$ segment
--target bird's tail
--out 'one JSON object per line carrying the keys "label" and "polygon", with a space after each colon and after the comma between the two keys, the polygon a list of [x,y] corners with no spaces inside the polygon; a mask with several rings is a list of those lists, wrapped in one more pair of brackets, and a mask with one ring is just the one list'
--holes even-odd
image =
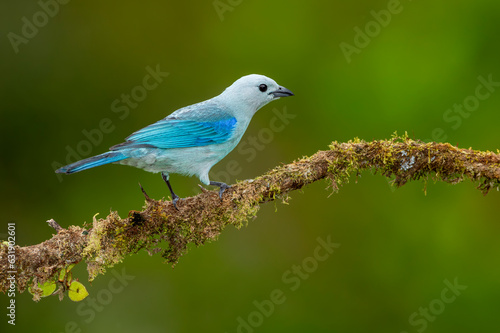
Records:
{"label": "bird's tail", "polygon": [[60,168],[55,171],[57,173],[62,173],[69,174],[85,170],[91,168],[119,161],[128,158],[120,152],[116,151],[111,151],[102,154],[85,159],[79,161],[65,166]]}

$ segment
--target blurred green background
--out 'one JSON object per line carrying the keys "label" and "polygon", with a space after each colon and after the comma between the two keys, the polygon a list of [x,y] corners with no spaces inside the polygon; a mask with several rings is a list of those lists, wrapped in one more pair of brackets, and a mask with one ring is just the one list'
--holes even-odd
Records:
{"label": "blurred green background", "polygon": [[[2,162],[0,167],[2,223],[0,233],[5,234],[8,221],[17,222],[17,245],[37,244],[51,237],[53,231],[44,222],[52,217],[64,227],[90,221],[97,212],[103,218],[111,209],[123,216],[144,204],[138,181],[157,199],[169,194],[160,176],[129,167],[107,166],[60,178],[53,172],[55,163],[65,164],[69,148],[84,157],[104,152],[132,132],[162,118],[178,108],[215,96],[240,76],[251,73],[268,75],[297,95],[271,103],[256,114],[242,142],[253,136],[259,140],[253,154],[235,150],[213,169],[214,174],[224,175],[229,161],[236,161],[241,168],[230,176],[229,182],[255,177],[273,167],[326,148],[332,140],[344,141],[357,137],[367,140],[388,138],[395,130],[421,140],[443,140],[467,148],[496,151],[499,147],[500,87],[479,88],[484,99],[474,99],[480,76],[500,83],[500,2],[493,0],[465,1],[317,1],[145,1],[71,1],[56,8],[53,2],[3,0],[0,4],[1,19],[0,92]],[[291,194],[290,204],[264,204],[256,219],[240,230],[228,226],[217,241],[189,251],[174,269],[162,263],[162,258],[141,253],[128,258],[113,271],[88,284],[84,263],[74,273],[88,286],[89,299],[80,304],[50,296],[35,304],[28,293],[17,295],[17,326],[9,326],[5,315],[8,297],[1,294],[1,331],[82,332],[474,332],[498,330],[500,291],[499,192],[493,191],[485,197],[468,181],[454,186],[430,181],[424,196],[424,182],[414,182],[395,190],[384,177],[367,172],[331,196],[326,182],[319,182]],[[172,183],[181,198],[199,193],[198,179],[173,175]],[[316,263],[306,258],[314,256],[318,236],[341,245],[326,260]],[[145,96],[139,94],[148,66],[170,74]],[[289,269],[304,262],[311,273],[289,284]],[[279,132],[269,132],[272,119],[286,110],[291,117]],[[137,104],[119,112],[111,106],[124,106],[121,95],[135,93]],[[96,134],[92,145],[84,133],[95,133],[104,118],[112,122],[106,133]],[[267,301],[275,288],[281,290],[285,301],[270,308]],[[444,280],[468,287],[451,294]],[[470,111],[454,112],[453,107],[466,101]],[[131,278],[120,284],[115,276],[124,273]],[[36,19],[38,33],[24,25]],[[53,17],[39,13],[44,5]]]}

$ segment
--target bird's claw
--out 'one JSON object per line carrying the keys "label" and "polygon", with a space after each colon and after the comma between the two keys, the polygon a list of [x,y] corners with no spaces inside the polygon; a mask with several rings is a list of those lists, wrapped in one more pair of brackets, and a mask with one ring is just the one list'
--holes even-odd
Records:
{"label": "bird's claw", "polygon": [[222,200],[222,196],[225,190],[230,188],[232,186],[222,183],[220,187],[219,193],[219,197],[221,201]]}
{"label": "bird's claw", "polygon": [[177,203],[180,199],[180,197],[176,195],[172,198],[172,203],[174,207],[178,212],[179,210],[178,206],[177,208]]}
{"label": "bird's claw", "polygon": [[220,187],[219,193],[219,197],[222,201],[222,193],[229,188],[231,188],[231,186],[224,184],[224,185]]}
{"label": "bird's claw", "polygon": [[221,201],[222,199],[222,195],[226,189],[232,187],[224,183],[220,182],[210,181],[209,185],[214,186],[218,186],[220,188],[219,193],[219,197]]}

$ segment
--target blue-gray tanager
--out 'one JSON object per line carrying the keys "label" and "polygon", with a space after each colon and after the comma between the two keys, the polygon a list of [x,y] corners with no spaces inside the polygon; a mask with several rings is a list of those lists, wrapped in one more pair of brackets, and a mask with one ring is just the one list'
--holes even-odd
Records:
{"label": "blue-gray tanager", "polygon": [[113,163],[133,166],[154,173],[160,172],[171,193],[173,204],[177,208],[176,204],[179,198],[174,192],[169,181],[169,173],[175,173],[190,176],[195,175],[205,184],[220,187],[219,195],[222,199],[222,194],[229,186],[224,183],[209,180],[209,172],[212,167],[236,147],[246,130],[254,114],[261,108],[270,102],[281,97],[294,96],[291,91],[279,85],[273,80],[265,76],[253,74],[241,77],[219,95],[206,101],[179,109],[163,119],[140,130],[127,137],[125,142],[111,147],[108,152],[82,160],[60,168],[55,172],[69,174],[109,163]]}

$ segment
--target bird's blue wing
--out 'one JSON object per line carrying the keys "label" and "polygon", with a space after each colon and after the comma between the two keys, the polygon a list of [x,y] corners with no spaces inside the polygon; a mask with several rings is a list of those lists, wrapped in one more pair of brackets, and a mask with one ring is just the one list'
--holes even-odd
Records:
{"label": "bird's blue wing", "polygon": [[210,103],[200,103],[177,111],[165,118],[134,133],[126,138],[126,142],[109,148],[112,150],[117,150],[125,148],[139,148],[143,147],[158,148],[183,148],[201,146],[222,143],[230,139],[237,122],[236,118],[224,110]]}

